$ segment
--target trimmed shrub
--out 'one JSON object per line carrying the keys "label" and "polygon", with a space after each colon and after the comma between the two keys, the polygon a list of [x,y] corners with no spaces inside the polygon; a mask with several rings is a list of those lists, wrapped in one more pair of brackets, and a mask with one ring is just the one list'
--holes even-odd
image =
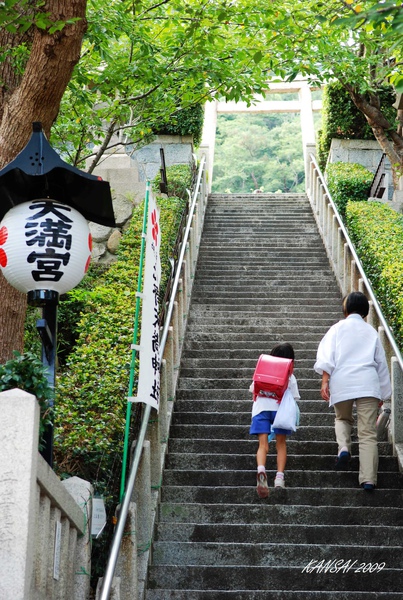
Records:
{"label": "trimmed shrub", "polygon": [[326,171],[326,178],[328,187],[331,195],[343,219],[345,219],[346,204],[350,201],[366,201],[368,198],[373,177],[371,172],[360,164],[352,163],[337,162],[328,164]]}
{"label": "trimmed shrub", "polygon": [[204,118],[204,107],[200,104],[196,104],[192,106],[178,110],[175,114],[171,115],[167,121],[159,123],[156,127],[153,128],[156,135],[160,134],[177,135],[184,136],[189,135],[193,136],[193,142],[195,146],[199,145],[201,140]]}
{"label": "trimmed shrub", "polygon": [[[170,197],[179,197],[186,201],[188,197],[187,190],[191,190],[192,182],[192,174],[189,173],[189,165],[181,164],[168,166],[166,169],[168,188],[168,193]],[[153,191],[157,196],[159,193],[159,185],[161,181],[161,176],[159,172],[152,183]]]}
{"label": "trimmed shrub", "polygon": [[347,205],[346,216],[349,232],[361,261],[390,327],[400,348],[403,349],[403,216],[392,209],[387,205],[379,202],[359,203],[352,202]]}
{"label": "trimmed shrub", "polygon": [[[332,139],[336,138],[343,139],[358,139],[375,140],[374,134],[365,117],[355,106],[348,92],[338,82],[326,85],[323,94],[322,123],[322,127],[318,137],[318,159],[320,167],[324,172],[331,144]],[[395,94],[392,86],[385,86],[377,90],[377,94],[379,98],[382,112],[392,125],[396,119],[396,109],[392,106],[395,101]]]}

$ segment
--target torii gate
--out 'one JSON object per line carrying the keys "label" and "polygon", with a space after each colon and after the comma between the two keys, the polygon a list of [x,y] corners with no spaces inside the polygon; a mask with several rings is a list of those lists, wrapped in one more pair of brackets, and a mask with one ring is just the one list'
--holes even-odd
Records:
{"label": "torii gate", "polygon": [[261,113],[300,112],[302,138],[305,166],[310,152],[315,154],[315,137],[313,112],[322,110],[322,100],[312,100],[311,88],[307,81],[297,79],[291,83],[271,83],[267,93],[298,93],[299,100],[275,101],[261,100],[258,95],[254,104],[248,107],[245,102],[227,102],[214,100],[205,104],[204,122],[200,152],[205,153],[207,158],[208,180],[209,192],[211,189],[213,172],[217,119],[218,113]]}

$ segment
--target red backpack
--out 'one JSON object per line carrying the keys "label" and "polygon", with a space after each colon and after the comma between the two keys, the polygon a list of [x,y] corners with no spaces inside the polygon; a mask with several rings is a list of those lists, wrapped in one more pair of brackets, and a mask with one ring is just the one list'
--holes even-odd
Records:
{"label": "red backpack", "polygon": [[261,354],[257,362],[253,377],[254,385],[254,389],[253,400],[255,400],[260,391],[266,392],[268,396],[274,397],[279,404],[288,386],[290,377],[293,371],[293,360],[291,359]]}

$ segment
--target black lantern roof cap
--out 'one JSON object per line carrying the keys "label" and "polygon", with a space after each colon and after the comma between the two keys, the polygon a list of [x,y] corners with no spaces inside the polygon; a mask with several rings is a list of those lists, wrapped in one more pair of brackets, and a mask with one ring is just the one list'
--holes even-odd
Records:
{"label": "black lantern roof cap", "polygon": [[33,134],[24,149],[7,165],[0,172],[0,221],[13,206],[36,199],[49,198],[63,203],[76,209],[88,220],[105,226],[116,227],[109,183],[96,176],[86,173],[63,161],[57,152],[50,145],[43,132],[41,123],[33,122]]}

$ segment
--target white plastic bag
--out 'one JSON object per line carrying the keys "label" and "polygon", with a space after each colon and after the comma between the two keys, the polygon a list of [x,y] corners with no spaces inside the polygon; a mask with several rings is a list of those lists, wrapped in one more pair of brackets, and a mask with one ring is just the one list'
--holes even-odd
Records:
{"label": "white plastic bag", "polygon": [[299,414],[299,409],[295,400],[292,394],[288,388],[284,394],[281,401],[273,423],[272,428],[276,428],[294,431],[295,432],[297,427]]}

